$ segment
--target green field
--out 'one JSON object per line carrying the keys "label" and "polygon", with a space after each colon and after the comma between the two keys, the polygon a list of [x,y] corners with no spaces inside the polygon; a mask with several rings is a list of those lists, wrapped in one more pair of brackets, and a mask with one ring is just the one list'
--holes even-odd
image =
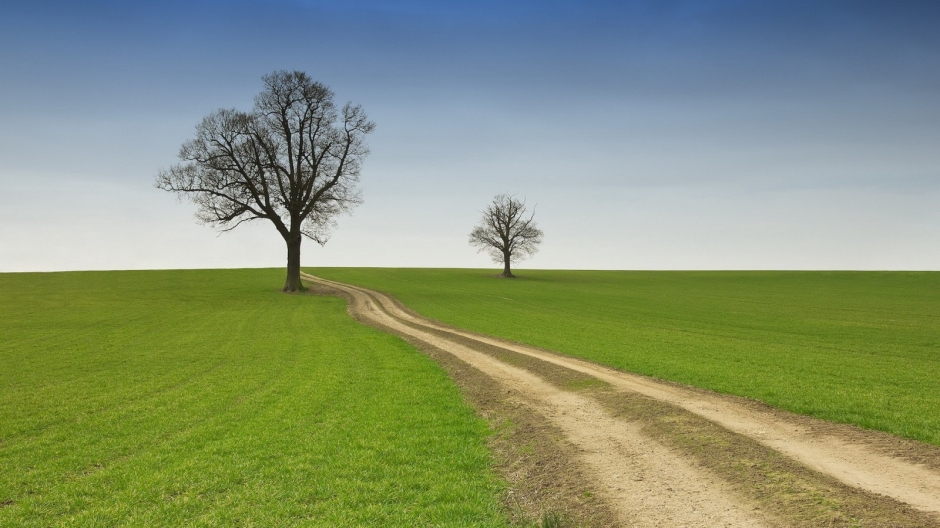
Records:
{"label": "green field", "polygon": [[522,271],[518,280],[495,279],[495,271],[452,269],[329,269],[310,269],[315,274],[388,292],[422,314],[455,326],[531,344],[635,372],[723,392],[755,398],[781,408],[834,421],[856,424],[940,445],[940,272],[726,272]]}
{"label": "green field", "polygon": [[500,484],[491,472],[485,442],[487,427],[463,402],[457,389],[437,365],[402,341],[359,324],[347,315],[344,302],[336,298],[282,294],[283,270],[176,271],[0,274],[0,526],[291,526],[504,526],[499,503]]}

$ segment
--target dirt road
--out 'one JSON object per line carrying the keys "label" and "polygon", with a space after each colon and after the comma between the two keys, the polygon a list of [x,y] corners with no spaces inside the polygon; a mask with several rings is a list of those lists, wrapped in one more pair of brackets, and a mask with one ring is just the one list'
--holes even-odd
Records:
{"label": "dirt road", "polygon": [[[940,526],[940,449],[850,427],[835,425],[778,411],[753,402],[635,375],[536,348],[452,328],[421,317],[384,294],[303,274],[304,280],[337,290],[349,300],[351,314],[361,320],[450,354],[497,382],[510,395],[558,430],[575,449],[572,463],[584,469],[597,491],[623,526],[815,526],[824,518],[830,525]],[[579,390],[579,387],[602,387],[601,391]],[[574,385],[564,380],[579,379]]]}

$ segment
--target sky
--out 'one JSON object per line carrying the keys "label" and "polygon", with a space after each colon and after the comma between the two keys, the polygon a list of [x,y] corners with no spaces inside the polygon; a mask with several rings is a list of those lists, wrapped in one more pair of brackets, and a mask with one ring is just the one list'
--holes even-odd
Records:
{"label": "sky", "polygon": [[342,219],[327,245],[304,242],[303,266],[481,267],[496,266],[467,243],[468,234],[493,196],[509,192],[527,201],[545,235],[541,251],[518,267],[584,269],[940,269],[940,2],[677,0],[641,1],[254,1],[105,2],[0,0],[0,272],[105,269],[284,267],[287,249],[272,225],[255,222],[223,234],[194,220],[195,206],[153,186],[157,172],[178,162],[177,153],[202,117],[219,108],[250,109],[264,75],[277,70],[302,70],[334,89],[338,101],[360,103],[377,126],[361,176],[364,203]]}

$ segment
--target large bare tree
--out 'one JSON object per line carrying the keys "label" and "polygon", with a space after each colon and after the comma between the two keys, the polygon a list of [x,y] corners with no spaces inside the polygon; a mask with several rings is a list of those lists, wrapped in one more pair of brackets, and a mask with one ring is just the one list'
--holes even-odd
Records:
{"label": "large bare tree", "polygon": [[226,232],[247,221],[263,219],[271,222],[283,238],[287,247],[287,276],[283,291],[292,292],[300,290],[300,250],[303,236],[325,245],[337,216],[362,202],[357,186],[362,161],[369,152],[363,138],[375,128],[360,106],[349,103],[337,110],[331,89],[299,71],[278,71],[263,77],[264,90],[256,96],[253,111],[244,112],[233,109],[220,109],[206,116],[196,127],[196,137],[182,145],[179,154],[181,163],[158,173],[156,187],[188,197],[197,207],[197,218]]}
{"label": "large bare tree", "polygon": [[508,194],[500,194],[485,208],[481,221],[470,234],[469,241],[471,245],[478,247],[479,251],[487,251],[496,263],[503,263],[504,267],[502,276],[508,278],[514,277],[511,271],[511,264],[537,253],[539,245],[542,241],[543,233],[536,225],[533,212],[527,219],[525,203]]}

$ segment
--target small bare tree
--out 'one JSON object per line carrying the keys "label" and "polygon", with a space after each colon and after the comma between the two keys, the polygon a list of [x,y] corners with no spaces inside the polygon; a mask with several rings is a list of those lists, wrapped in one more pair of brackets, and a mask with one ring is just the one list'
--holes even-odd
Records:
{"label": "small bare tree", "polygon": [[511,272],[511,264],[535,254],[542,240],[543,234],[534,221],[534,212],[527,218],[525,217],[526,209],[525,203],[508,194],[502,194],[495,197],[483,212],[482,220],[469,235],[469,243],[482,251],[488,252],[496,263],[503,263],[504,267],[502,276],[508,278],[515,277]]}
{"label": "small bare tree", "polygon": [[348,103],[340,109],[335,107],[332,90],[302,72],[279,71],[263,77],[264,89],[255,99],[254,109],[250,112],[222,108],[206,116],[196,128],[196,137],[182,145],[179,154],[182,163],[160,172],[156,179],[156,187],[188,197],[197,207],[197,218],[226,232],[245,222],[260,219],[271,221],[287,245],[287,276],[283,291],[296,292],[302,288],[300,277],[300,249],[303,236],[325,245],[338,214],[349,211],[362,201],[357,187],[362,161],[369,152],[363,138],[374,129],[361,107]]}

